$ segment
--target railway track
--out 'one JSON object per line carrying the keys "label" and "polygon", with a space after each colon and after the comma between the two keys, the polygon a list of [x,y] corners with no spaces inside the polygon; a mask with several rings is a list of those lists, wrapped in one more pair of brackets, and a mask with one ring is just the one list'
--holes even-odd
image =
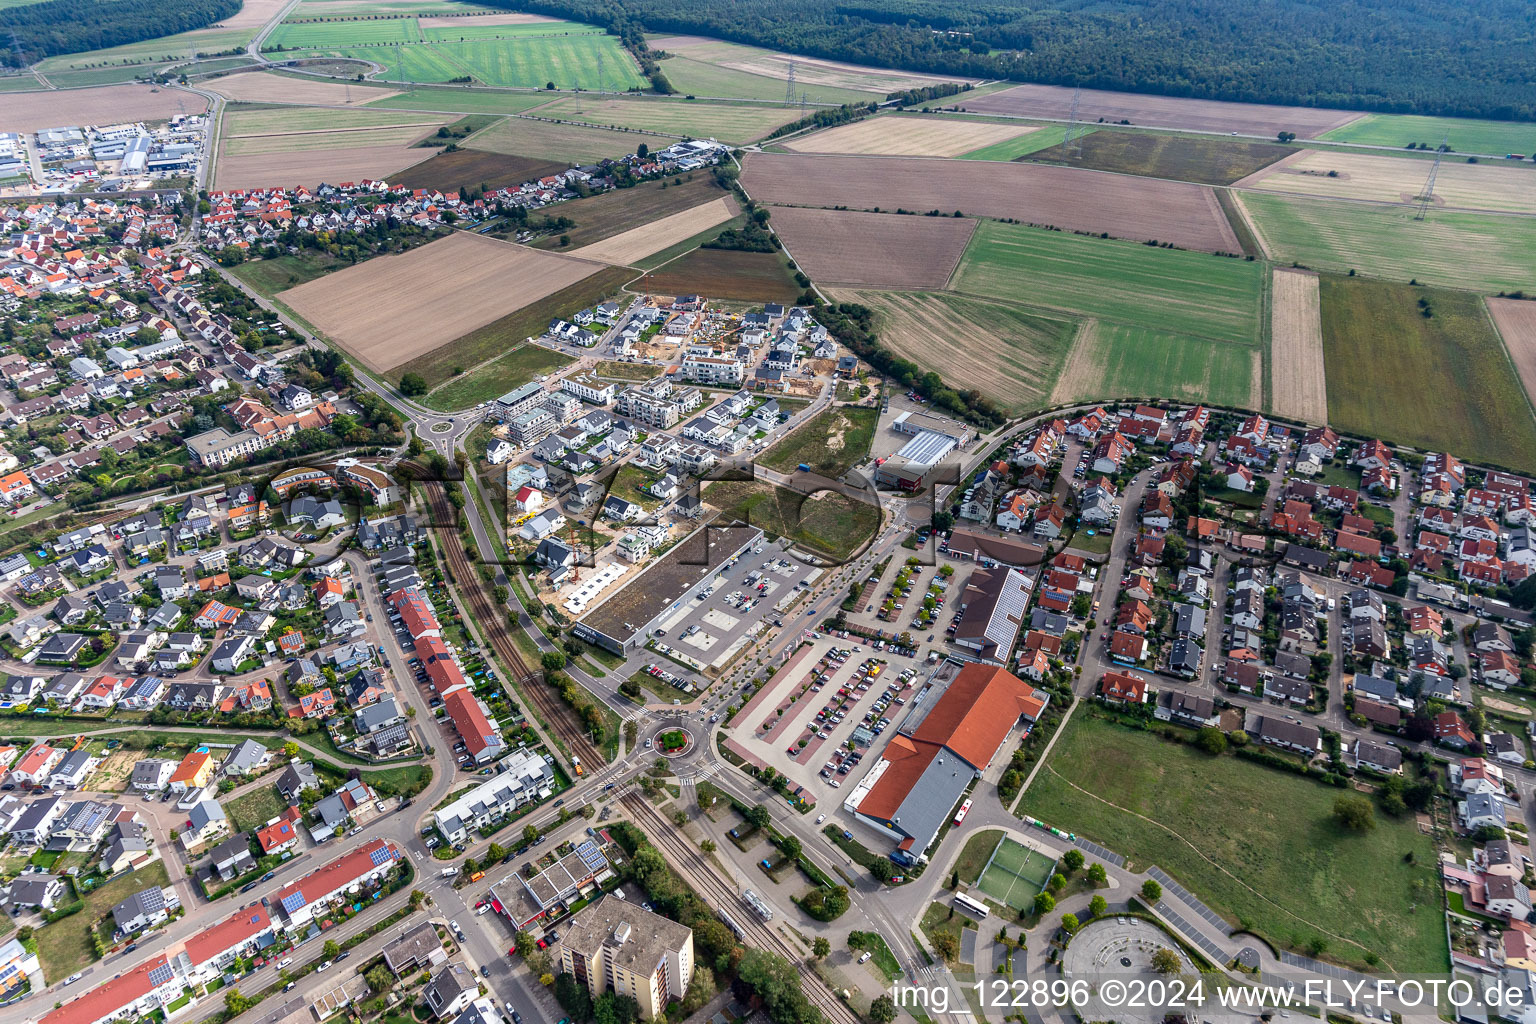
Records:
{"label": "railway track", "polygon": [[[601,753],[591,742],[581,724],[573,720],[573,713],[544,683],[541,673],[530,669],[513,639],[504,613],[499,610],[469,558],[457,530],[438,530],[452,577],[482,635],[515,678],[520,696],[538,709],[545,723],[574,755],[582,758],[595,769],[602,761]],[[456,512],[447,498],[446,484],[440,481],[422,482],[437,523],[457,522]]]}
{"label": "railway track", "polygon": [[657,811],[645,797],[631,791],[620,799],[632,820],[666,854],[669,862],[681,873],[716,912],[725,914],[737,927],[743,941],[758,948],[781,955],[795,965],[802,979],[802,988],[808,999],[820,1009],[829,1024],[862,1024],[861,1019],[816,972],[806,965],[804,954],[793,948],[742,902],[733,885],[721,880],[713,867],[685,836]]}

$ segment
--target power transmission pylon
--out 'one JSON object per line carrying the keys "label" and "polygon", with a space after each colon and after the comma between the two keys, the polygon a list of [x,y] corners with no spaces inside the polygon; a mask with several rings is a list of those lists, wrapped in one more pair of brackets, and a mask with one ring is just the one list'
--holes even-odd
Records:
{"label": "power transmission pylon", "polygon": [[795,62],[792,58],[789,62],[786,92],[785,107],[793,107],[795,103],[795,85],[796,81],[795,74]]}
{"label": "power transmission pylon", "polygon": [[1079,148],[1078,140],[1080,136],[1078,130],[1079,107],[1081,88],[1075,86],[1068,122],[1068,126],[1062,142],[1063,151],[1077,152]]}
{"label": "power transmission pylon", "polygon": [[807,115],[808,101],[808,95],[806,91],[802,90],[800,96],[800,111],[802,118]]}
{"label": "power transmission pylon", "polygon": [[1436,155],[1431,168],[1424,187],[1419,197],[1419,205],[1414,220],[1425,220],[1426,210],[1433,201],[1433,196],[1439,167],[1444,154],[1448,147],[1448,135],[1445,135],[1436,150]]}

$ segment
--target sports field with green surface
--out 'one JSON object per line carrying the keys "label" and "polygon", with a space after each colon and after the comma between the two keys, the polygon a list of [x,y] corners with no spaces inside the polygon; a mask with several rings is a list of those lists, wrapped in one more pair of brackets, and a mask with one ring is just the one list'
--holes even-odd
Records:
{"label": "sports field with green surface", "polygon": [[958,159],[977,160],[1011,161],[1060,144],[1067,129],[1067,125],[1046,125],[1028,133],[963,154]]}
{"label": "sports field with green surface", "polygon": [[[660,64],[661,69],[677,93],[708,99],[722,98],[751,99],[779,102],[784,101],[787,79],[741,71],[683,57],[671,57]],[[858,90],[796,83],[796,95],[804,94],[810,102],[827,103],[865,103],[883,96]]]}
{"label": "sports field with green surface", "polygon": [[[1320,291],[1329,420],[1338,430],[1434,450],[1449,451],[1473,461],[1486,462],[1523,472],[1536,471],[1536,424],[1517,374],[1480,298],[1472,293],[1326,275],[1320,281]],[[1419,300],[1427,301],[1432,316],[1425,318]]]}
{"label": "sports field with green surface", "polygon": [[1262,351],[1259,346],[1222,341],[1130,325],[1100,321],[1086,326],[1067,362],[1059,386],[1052,396],[1055,401],[1161,397],[1256,409],[1262,405]]}
{"label": "sports field with green surface", "polygon": [[556,124],[514,117],[509,118],[477,135],[471,143],[474,149],[541,159],[581,163],[595,162],[606,157],[615,158],[633,152],[641,142],[655,142],[655,137],[580,125]]}
{"label": "sports field with green surface", "polygon": [[1097,238],[982,220],[968,246],[950,283],[953,290],[1099,317],[1168,332],[1204,335],[1230,342],[1257,343],[1260,330],[1259,312],[1266,269],[1261,263],[1178,250],[1156,248],[1125,240]]}
{"label": "sports field with green surface", "polygon": [[1331,141],[1404,148],[1410,144],[1424,143],[1431,151],[1445,138],[1448,146],[1455,152],[1492,154],[1498,156],[1513,152],[1529,156],[1536,152],[1536,124],[1456,118],[1385,114],[1367,114],[1359,120],[1324,134],[1321,138]]}
{"label": "sports field with green surface", "polygon": [[1313,269],[1347,272],[1352,269],[1369,276],[1405,281],[1413,279],[1438,285],[1486,292],[1536,289],[1536,217],[1429,210],[1424,220],[1414,220],[1414,207],[1285,197],[1245,191],[1239,194],[1272,258],[1279,262],[1298,262]]}
{"label": "sports field with green surface", "polygon": [[521,112],[551,102],[549,94],[541,92],[510,92],[460,86],[428,87],[410,88],[398,95],[368,102],[366,106],[373,108],[412,109],[469,113],[508,114]]}
{"label": "sports field with green surface", "polygon": [[749,142],[800,116],[797,108],[711,103],[681,99],[624,99],[582,96],[561,100],[540,111],[540,115],[607,126],[630,127],[678,135],[718,139],[724,142]]}
{"label": "sports field with green surface", "polygon": [[981,890],[1002,904],[1017,910],[1027,910],[1032,908],[1035,895],[1044,888],[1055,866],[1055,860],[1047,855],[1032,850],[1005,836],[999,843],[978,880]]}
{"label": "sports field with green surface", "polygon": [[1377,813],[1375,830],[1354,833],[1337,824],[1331,810],[1342,790],[1229,755],[1216,757],[1081,713],[1062,731],[1050,758],[1020,802],[1018,810],[1099,843],[1130,858],[1136,871],[1156,864],[1235,924],[1240,923],[1281,947],[1304,948],[1313,938],[1324,941],[1324,958],[1362,966],[1367,950],[1381,957],[1380,970],[1392,972],[1443,972],[1449,963],[1431,840],[1419,832],[1411,815],[1393,819]]}

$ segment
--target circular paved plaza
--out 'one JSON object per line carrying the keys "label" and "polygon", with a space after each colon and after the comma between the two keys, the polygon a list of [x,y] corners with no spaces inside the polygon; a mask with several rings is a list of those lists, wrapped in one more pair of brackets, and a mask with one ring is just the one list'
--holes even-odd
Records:
{"label": "circular paved plaza", "polygon": [[[1073,937],[1062,958],[1063,971],[1069,978],[1086,980],[1097,989],[1106,980],[1112,978],[1122,981],[1135,977],[1168,977],[1169,981],[1178,976],[1160,976],[1151,966],[1152,955],[1160,949],[1169,949],[1178,954],[1181,962],[1180,974],[1193,975],[1197,973],[1193,965],[1170,936],[1155,924],[1140,918],[1108,915],[1086,925]],[[1112,1019],[1121,1024],[1160,1024],[1166,1014],[1160,1010],[1120,1006],[1078,1007],[1090,1019]]]}

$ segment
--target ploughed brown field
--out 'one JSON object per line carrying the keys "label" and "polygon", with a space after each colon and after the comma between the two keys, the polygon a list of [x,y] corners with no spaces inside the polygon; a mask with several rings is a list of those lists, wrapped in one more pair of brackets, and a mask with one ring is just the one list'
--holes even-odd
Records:
{"label": "ploughed brown field", "polygon": [[251,71],[222,76],[199,86],[232,100],[246,102],[312,105],[360,105],[398,95],[398,90],[355,83],[332,82],[321,79],[305,79],[264,71]]}
{"label": "ploughed brown field", "polygon": [[791,276],[780,253],[769,253],[697,248],[662,266],[641,278],[631,286],[633,290],[665,295],[700,293],[716,298],[752,302],[795,303],[802,291]]}
{"label": "ploughed brown field", "polygon": [[785,243],[788,252],[812,280],[823,284],[903,290],[935,290],[944,288],[973,233],[975,220],[782,207],[773,209],[771,223]]}
{"label": "ploughed brown field", "polygon": [[567,164],[465,148],[450,152],[440,152],[390,176],[390,182],[405,188],[437,188],[447,191],[478,187],[483,183],[493,189],[541,178],[569,169]]}
{"label": "ploughed brown field", "polygon": [[207,111],[207,100],[192,93],[164,88],[153,89],[149,84],[125,84],[105,87],[5,94],[0,119],[4,131],[26,133],[61,125],[105,125],[123,122],[146,121],[165,121],[179,113],[198,114]]}
{"label": "ploughed brown field", "polygon": [[[1084,89],[1080,96],[1078,114],[1079,121],[1119,123],[1124,120],[1136,125],[1203,131],[1228,132],[1271,137],[1283,130],[1294,132],[1301,138],[1314,138],[1364,116],[1355,112],[1317,108],[1307,108],[1159,96]],[[990,113],[1063,119],[1071,117],[1074,89],[1061,86],[1028,84],[960,102],[968,113]]]}
{"label": "ploughed brown field", "polygon": [[748,153],[742,182],[753,199],[770,204],[806,204],[867,209],[932,211],[1017,219],[1030,224],[1145,241],[1155,240],[1194,250],[1237,252],[1241,247],[1211,188],[1205,186],[1038,164],[875,157]]}
{"label": "ploughed brown field", "polygon": [[402,254],[379,257],[281,292],[279,299],[374,371],[385,371],[433,350],[600,270],[601,265],[538,251],[464,232],[459,232]]}

